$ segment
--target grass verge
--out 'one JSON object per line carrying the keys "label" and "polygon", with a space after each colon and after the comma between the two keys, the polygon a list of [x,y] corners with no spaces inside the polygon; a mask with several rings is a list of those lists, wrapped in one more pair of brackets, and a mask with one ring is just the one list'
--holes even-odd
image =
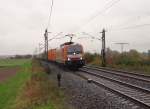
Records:
{"label": "grass verge", "polygon": [[46,73],[45,72],[44,68],[40,66],[40,64],[37,60],[33,60],[32,65],[32,73],[31,77],[26,83],[23,87],[21,93],[20,93],[15,101],[14,106],[13,104],[13,109],[68,109],[68,107],[69,106],[65,105],[65,97],[63,91],[58,88],[56,84],[47,77],[50,76]]}

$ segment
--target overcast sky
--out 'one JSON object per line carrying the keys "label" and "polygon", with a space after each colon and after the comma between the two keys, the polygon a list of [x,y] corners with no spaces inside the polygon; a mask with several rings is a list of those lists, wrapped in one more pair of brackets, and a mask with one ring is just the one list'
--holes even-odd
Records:
{"label": "overcast sky", "polygon": [[[77,39],[80,37],[86,37],[86,35],[83,35],[82,32],[86,32],[96,37],[100,37],[102,35],[98,32],[101,32],[104,27],[107,31],[106,34],[106,38],[107,46],[114,50],[120,50],[120,46],[113,43],[125,42],[130,44],[125,46],[124,50],[128,51],[130,49],[136,49],[139,51],[147,51],[150,47],[150,0],[89,0],[54,0],[51,24],[48,28],[49,31],[52,32],[49,36],[50,38],[60,32],[63,32],[62,36],[69,33],[77,34],[73,40],[76,42],[83,44],[86,51],[95,52],[100,52],[101,46],[101,42],[98,40],[93,40],[89,38],[85,39]],[[48,20],[50,11],[51,0],[0,0],[0,55],[15,54],[20,54],[33,53],[36,47],[38,47],[38,43],[43,43],[44,36],[43,38],[44,31],[48,24]],[[50,42],[50,48],[54,48],[60,46],[58,45],[70,39],[65,38],[60,40],[54,40]],[[111,3],[113,4],[114,2],[118,2],[111,7]],[[137,26],[139,25],[146,25],[144,26]]]}

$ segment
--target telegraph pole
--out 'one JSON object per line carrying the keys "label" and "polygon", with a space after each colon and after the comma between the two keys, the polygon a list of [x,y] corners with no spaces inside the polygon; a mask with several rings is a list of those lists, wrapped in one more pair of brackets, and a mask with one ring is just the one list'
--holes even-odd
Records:
{"label": "telegraph pole", "polygon": [[87,33],[83,32],[84,35],[88,35],[89,36],[93,39],[102,40],[102,47],[101,51],[102,61],[102,66],[105,67],[106,67],[106,45],[105,36],[105,32],[106,32],[104,28],[101,33],[100,31],[101,34],[102,32],[102,37],[100,39],[93,36]]}
{"label": "telegraph pole", "polygon": [[102,67],[106,67],[106,47],[105,36],[105,32],[106,32],[104,28],[101,33],[102,33],[102,47],[101,51],[102,59]]}
{"label": "telegraph pole", "polygon": [[45,42],[45,57],[47,61],[48,59],[48,30],[46,29],[44,34]]}

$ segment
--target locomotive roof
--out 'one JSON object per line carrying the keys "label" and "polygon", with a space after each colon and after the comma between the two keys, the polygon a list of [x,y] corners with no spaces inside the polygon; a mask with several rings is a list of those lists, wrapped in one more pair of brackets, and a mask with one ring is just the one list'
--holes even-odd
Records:
{"label": "locomotive roof", "polygon": [[66,42],[60,45],[61,47],[65,45],[71,45],[75,43],[73,42]]}

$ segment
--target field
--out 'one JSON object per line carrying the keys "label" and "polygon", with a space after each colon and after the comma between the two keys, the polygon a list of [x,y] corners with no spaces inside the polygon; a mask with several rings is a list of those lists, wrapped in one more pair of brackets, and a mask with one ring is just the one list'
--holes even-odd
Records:
{"label": "field", "polygon": [[30,60],[28,59],[0,59],[0,68],[3,67],[13,67],[20,66],[27,62],[28,61]]}
{"label": "field", "polygon": [[22,86],[24,83],[30,76],[29,68],[31,64],[30,60],[1,60],[0,66],[4,66],[3,67],[5,66],[5,70],[6,68],[11,66],[16,67],[16,66],[20,68],[16,74],[17,75],[12,76],[14,77],[9,78],[5,81],[0,83],[0,109],[9,109],[11,105],[15,99],[17,95],[18,91]]}
{"label": "field", "polygon": [[18,69],[16,75],[15,73],[12,77],[6,78],[8,79],[0,83],[0,109],[67,109],[65,105],[64,104],[64,96],[63,91],[59,90],[59,89],[56,84],[58,83],[54,83],[48,79],[48,75],[45,71],[43,67],[41,67],[38,61],[26,59],[14,59],[12,60],[2,60],[0,64],[0,66],[5,67],[0,69],[1,70],[5,68],[5,69],[15,68],[20,68]]}

